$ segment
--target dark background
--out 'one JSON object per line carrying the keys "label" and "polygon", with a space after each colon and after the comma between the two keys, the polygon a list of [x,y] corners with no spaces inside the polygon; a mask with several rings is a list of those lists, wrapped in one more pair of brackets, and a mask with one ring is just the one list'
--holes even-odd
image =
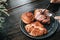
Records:
{"label": "dark background", "polygon": [[[9,0],[7,1],[8,5],[7,8],[13,8],[20,5],[24,5],[23,6],[20,7],[12,10],[9,12],[10,16],[10,18],[9,16],[5,24],[5,29],[4,29],[6,33],[6,38],[5,36],[4,40],[35,40],[33,39],[32,39],[23,34],[20,29],[20,24],[21,26],[20,21],[20,17],[23,12],[27,12],[38,8],[46,8],[48,6],[49,2],[49,0]],[[59,26],[56,32],[51,36],[45,39],[41,39],[44,40],[60,40],[60,27],[59,29],[60,25],[59,24]],[[60,14],[60,9],[58,5],[57,3],[57,5],[55,4],[53,5],[48,9],[51,11],[55,11],[55,14],[59,16]],[[25,5],[23,4],[27,4]],[[4,34],[4,33],[3,32],[3,34]]]}

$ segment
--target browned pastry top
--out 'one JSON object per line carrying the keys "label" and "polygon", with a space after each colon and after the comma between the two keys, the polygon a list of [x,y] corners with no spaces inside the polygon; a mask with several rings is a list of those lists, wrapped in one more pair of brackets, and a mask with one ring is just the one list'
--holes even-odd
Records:
{"label": "browned pastry top", "polygon": [[26,12],[22,14],[21,18],[23,22],[27,24],[32,22],[34,20],[34,16],[32,12]]}
{"label": "browned pastry top", "polygon": [[34,22],[25,26],[26,31],[31,35],[34,36],[39,36],[43,35],[47,33],[47,29],[39,22],[37,21],[35,22]]}

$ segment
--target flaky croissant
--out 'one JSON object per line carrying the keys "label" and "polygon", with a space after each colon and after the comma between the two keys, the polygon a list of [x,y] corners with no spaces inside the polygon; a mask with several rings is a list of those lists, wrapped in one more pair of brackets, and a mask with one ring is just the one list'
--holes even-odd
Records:
{"label": "flaky croissant", "polygon": [[26,31],[32,36],[40,36],[46,34],[47,34],[47,30],[40,22],[36,21],[37,22],[34,22],[25,26]]}

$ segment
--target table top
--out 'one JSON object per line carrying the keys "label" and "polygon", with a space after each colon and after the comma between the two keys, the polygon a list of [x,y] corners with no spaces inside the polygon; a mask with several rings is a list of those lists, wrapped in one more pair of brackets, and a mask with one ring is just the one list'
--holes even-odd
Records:
{"label": "table top", "polygon": [[[8,24],[6,24],[6,29],[5,29],[7,33],[7,37],[4,39],[7,40],[5,39],[12,40],[35,40],[28,37],[21,32],[20,27],[21,23],[20,25],[20,19],[21,21],[20,17],[23,12],[27,12],[38,8],[46,8],[48,6],[49,2],[49,0],[44,0],[46,1],[42,0],[37,0],[39,1],[35,0],[24,0],[26,1],[22,0],[8,0],[8,8],[12,8],[20,5],[24,5],[23,6],[20,7],[12,10],[9,12],[10,16],[9,18],[8,16],[8,20],[7,18],[8,22],[7,20]],[[42,40],[60,40],[60,27],[58,27],[57,31],[51,36],[45,39]],[[58,17],[60,14],[60,9],[59,7],[58,11],[55,12]],[[55,4],[56,7],[55,8],[59,5],[56,6]],[[23,4],[27,4],[25,5]],[[51,9],[53,9],[52,7]]]}

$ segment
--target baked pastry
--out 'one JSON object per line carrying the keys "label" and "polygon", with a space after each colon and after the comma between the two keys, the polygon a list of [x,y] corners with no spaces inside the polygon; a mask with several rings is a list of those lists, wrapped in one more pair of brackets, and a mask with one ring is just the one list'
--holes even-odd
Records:
{"label": "baked pastry", "polygon": [[22,14],[21,18],[24,23],[29,24],[30,23],[34,20],[34,16],[32,12],[26,12]]}
{"label": "baked pastry", "polygon": [[47,30],[40,22],[36,21],[37,22],[34,22],[25,26],[26,31],[32,36],[41,36],[45,34],[47,34]]}
{"label": "baked pastry", "polygon": [[[49,25],[50,21],[50,17],[46,15],[50,12],[48,10],[44,9],[36,9],[34,13],[34,18],[39,21],[45,24],[48,23]],[[44,10],[45,10],[45,11],[44,12]]]}

